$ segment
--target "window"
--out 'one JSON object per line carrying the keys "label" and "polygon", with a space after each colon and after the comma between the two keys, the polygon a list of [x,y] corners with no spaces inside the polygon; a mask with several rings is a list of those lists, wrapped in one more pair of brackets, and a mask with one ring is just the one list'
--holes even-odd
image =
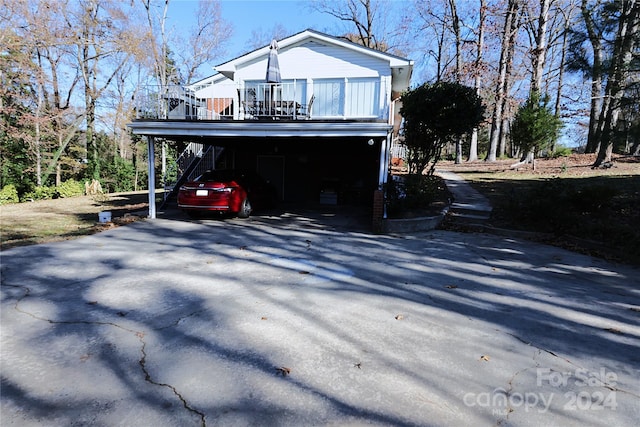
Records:
{"label": "window", "polygon": [[345,83],[344,79],[322,79],[314,81],[314,93],[315,97],[313,109],[314,116],[344,116]]}
{"label": "window", "polygon": [[359,78],[348,80],[347,91],[347,116],[354,117],[379,117],[380,89],[379,79],[375,78]]}
{"label": "window", "polygon": [[358,117],[378,117],[380,112],[380,83],[378,78],[350,78],[348,79],[320,79],[314,81],[314,94],[316,97],[314,104],[314,116],[324,116],[328,117],[335,116]]}

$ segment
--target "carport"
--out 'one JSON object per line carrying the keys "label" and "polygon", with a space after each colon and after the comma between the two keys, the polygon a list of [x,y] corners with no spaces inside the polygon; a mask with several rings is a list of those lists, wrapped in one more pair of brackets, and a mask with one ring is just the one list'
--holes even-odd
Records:
{"label": "carport", "polygon": [[[162,138],[175,141],[188,141],[224,147],[236,152],[238,160],[246,166],[254,162],[268,172],[277,166],[277,159],[282,158],[284,163],[288,158],[287,171],[282,188],[285,197],[302,197],[304,191],[317,191],[302,188],[305,182],[309,182],[309,174],[314,174],[313,183],[340,181],[354,194],[358,191],[365,192],[352,197],[368,198],[373,205],[374,219],[378,215],[382,220],[383,210],[382,189],[387,179],[392,129],[390,124],[382,122],[344,121],[239,121],[137,120],[129,124],[134,134],[146,137],[149,160],[149,182],[155,182],[155,138]],[[156,218],[155,187],[150,185],[148,197],[149,203],[149,218]],[[315,167],[308,167],[311,161]],[[295,182],[300,188],[296,189]]]}

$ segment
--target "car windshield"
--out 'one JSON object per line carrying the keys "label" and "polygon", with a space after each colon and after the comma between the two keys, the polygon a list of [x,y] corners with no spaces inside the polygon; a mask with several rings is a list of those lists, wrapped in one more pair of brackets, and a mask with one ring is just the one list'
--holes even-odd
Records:
{"label": "car windshield", "polygon": [[210,170],[203,173],[202,175],[195,179],[195,181],[202,182],[222,182],[237,181],[239,182],[252,181],[256,179],[255,174],[248,171],[236,170]]}
{"label": "car windshield", "polygon": [[196,181],[205,182],[225,182],[230,181],[235,179],[237,175],[236,171],[230,170],[214,170],[212,171],[207,171],[200,176],[201,177],[196,178]]}

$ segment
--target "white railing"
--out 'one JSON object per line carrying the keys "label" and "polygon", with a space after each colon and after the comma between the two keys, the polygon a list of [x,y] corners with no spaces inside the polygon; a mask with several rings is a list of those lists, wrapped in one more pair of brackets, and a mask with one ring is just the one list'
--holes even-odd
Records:
{"label": "white railing", "polygon": [[136,118],[141,119],[182,119],[193,120],[206,118],[206,101],[196,97],[195,92],[181,86],[175,85],[166,86],[152,85],[143,87],[136,100]]}
{"label": "white railing", "polygon": [[266,118],[309,119],[361,119],[388,120],[389,103],[381,81],[372,79],[324,79],[315,81],[295,80],[275,84],[255,82],[245,82],[242,86],[234,84],[214,84],[198,87],[197,91],[181,86],[146,86],[138,98],[136,104],[138,119],[189,120],[246,120]]}

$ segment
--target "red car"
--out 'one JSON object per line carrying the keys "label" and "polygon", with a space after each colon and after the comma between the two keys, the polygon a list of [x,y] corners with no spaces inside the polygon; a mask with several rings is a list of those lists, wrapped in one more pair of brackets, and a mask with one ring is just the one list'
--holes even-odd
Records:
{"label": "red car", "polygon": [[228,213],[243,218],[249,217],[254,207],[268,207],[274,204],[276,199],[276,193],[275,188],[253,171],[229,170],[208,170],[193,181],[185,183],[179,190],[178,197],[178,207],[191,216],[196,216],[201,213],[214,211]]}

